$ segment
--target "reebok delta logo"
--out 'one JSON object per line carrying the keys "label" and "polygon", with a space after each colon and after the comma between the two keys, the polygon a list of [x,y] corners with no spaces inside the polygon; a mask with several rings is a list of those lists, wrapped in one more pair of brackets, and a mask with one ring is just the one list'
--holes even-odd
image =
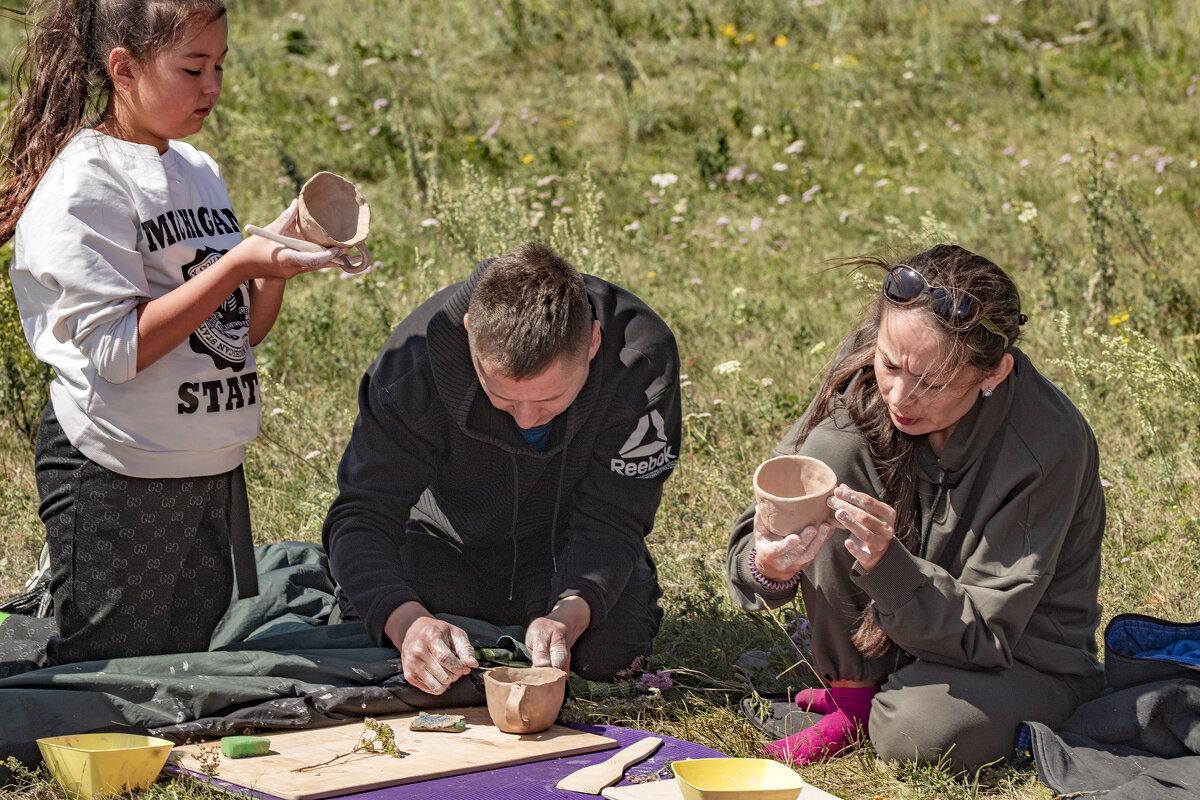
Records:
{"label": "reebok delta logo", "polygon": [[622,475],[645,479],[652,478],[675,467],[679,456],[672,450],[665,433],[663,418],[657,410],[652,410],[639,419],[635,428],[620,450],[620,458],[612,458],[609,465],[612,471]]}

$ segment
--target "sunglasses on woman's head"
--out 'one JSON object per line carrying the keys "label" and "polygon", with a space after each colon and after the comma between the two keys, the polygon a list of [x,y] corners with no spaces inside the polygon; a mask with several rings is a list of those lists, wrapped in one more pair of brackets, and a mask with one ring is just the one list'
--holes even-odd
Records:
{"label": "sunglasses on woman's head", "polygon": [[[883,283],[883,294],[891,302],[903,306],[912,304],[928,293],[931,299],[931,307],[935,314],[948,322],[952,328],[965,333],[978,325],[1001,338],[1006,349],[1009,345],[1009,339],[990,319],[981,314],[981,305],[975,297],[966,292],[931,286],[922,274],[907,264],[896,264],[888,270]],[[1018,313],[1019,324],[1024,324],[1026,316]]]}

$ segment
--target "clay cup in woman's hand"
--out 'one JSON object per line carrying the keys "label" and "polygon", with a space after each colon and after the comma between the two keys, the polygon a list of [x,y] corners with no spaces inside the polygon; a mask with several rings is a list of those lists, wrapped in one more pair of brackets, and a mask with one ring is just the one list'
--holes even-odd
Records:
{"label": "clay cup in woman's hand", "polygon": [[755,541],[755,565],[759,573],[768,580],[785,582],[791,579],[799,571],[812,563],[820,549],[832,534],[834,529],[832,524],[824,522],[817,526],[808,526],[798,533],[781,536],[767,529],[756,509],[753,529]]}

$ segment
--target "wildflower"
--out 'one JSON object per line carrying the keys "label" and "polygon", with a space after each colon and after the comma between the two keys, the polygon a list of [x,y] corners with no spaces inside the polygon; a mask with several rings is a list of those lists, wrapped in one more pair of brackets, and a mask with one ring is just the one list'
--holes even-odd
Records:
{"label": "wildflower", "polygon": [[725,216],[721,216],[716,220],[715,224],[718,226],[722,226],[729,225],[731,221],[729,217]]}
{"label": "wildflower", "polygon": [[750,231],[756,231],[760,229],[764,223],[760,217],[756,216],[751,219],[750,225]]}
{"label": "wildflower", "polygon": [[1006,156],[1010,156],[1014,155],[1015,151],[1014,147],[1010,145],[1005,147],[1001,153]]}
{"label": "wildflower", "polygon": [[882,188],[887,186],[891,182],[885,178],[881,178],[874,183],[874,188]]}
{"label": "wildflower", "polygon": [[773,45],[780,48],[785,47],[788,43],[788,38],[784,35],[780,34],[775,37],[773,41]]}
{"label": "wildflower", "polygon": [[1115,485],[1106,479],[1101,478],[1101,483],[1103,489],[1111,488]]}
{"label": "wildflower", "polygon": [[775,162],[772,166],[772,170],[778,172],[788,171],[788,165],[781,162]]}
{"label": "wildflower", "polygon": [[374,110],[379,111],[385,108],[389,105],[388,99],[384,98],[377,98],[373,103]]}
{"label": "wildflower", "polygon": [[730,39],[737,37],[737,27],[735,23],[730,22],[719,26],[719,31],[725,36]]}
{"label": "wildflower", "polygon": [[905,195],[911,195],[916,194],[920,192],[920,188],[913,186],[905,186],[901,189]]}
{"label": "wildflower", "polygon": [[784,149],[785,154],[793,155],[801,153],[806,146],[806,141],[801,139],[795,140]]}
{"label": "wildflower", "polygon": [[551,174],[538,179],[537,186],[542,187],[561,180],[560,176],[556,174]]}
{"label": "wildflower", "polygon": [[714,406],[718,406],[724,403],[724,400],[721,398],[715,398],[711,401]]}
{"label": "wildflower", "polygon": [[740,181],[744,176],[744,165],[737,165],[730,168],[725,175],[725,180],[728,182]]}
{"label": "wildflower", "polygon": [[523,164],[527,164],[531,163],[534,159],[534,155],[532,153],[528,153],[523,156],[521,160]]}
{"label": "wildflower", "polygon": [[809,203],[817,193],[821,191],[822,187],[821,184],[815,184],[804,192],[801,197],[801,203]]}
{"label": "wildflower", "polygon": [[634,220],[623,227],[623,230],[627,232],[632,232],[636,231],[640,229],[640,223],[638,220]]}
{"label": "wildflower", "polygon": [[761,385],[764,387],[770,387],[774,382],[772,378],[768,377],[765,377],[760,380]]}
{"label": "wildflower", "polygon": [[304,460],[308,461],[321,456],[323,451],[317,450],[312,450],[307,453],[303,456]]}
{"label": "wildflower", "polygon": [[1000,21],[1001,18],[999,14],[994,13],[990,13],[982,16],[982,21],[989,25],[997,25]]}
{"label": "wildflower", "polygon": [[368,130],[369,135],[373,137],[379,134],[382,129],[378,126],[374,126]]}
{"label": "wildflower", "polygon": [[284,409],[279,407],[275,407],[270,411],[270,416],[274,416],[285,413]]}
{"label": "wildflower", "polygon": [[1036,206],[1028,202],[1023,205],[1023,209],[1018,215],[1018,221],[1024,224],[1028,224],[1037,218],[1038,212]]}
{"label": "wildflower", "polygon": [[670,676],[670,670],[659,670],[652,673],[643,673],[636,683],[636,688],[640,691],[663,690],[673,688],[673,682]]}
{"label": "wildflower", "polygon": [[421,221],[421,226],[426,228],[439,226],[439,221],[435,218],[426,218]]}
{"label": "wildflower", "polygon": [[1167,156],[1169,157],[1161,157],[1156,160],[1154,168],[1156,174],[1160,174],[1164,171],[1166,167],[1174,162],[1174,158]]}
{"label": "wildflower", "polygon": [[595,76],[595,80],[599,82],[603,82],[607,76],[604,72],[600,72]]}
{"label": "wildflower", "polygon": [[652,270],[647,273],[647,278],[654,279],[657,275],[656,271]]}
{"label": "wildflower", "polygon": [[1072,157],[1070,153],[1065,153],[1059,157],[1058,162],[1064,164],[1068,163],[1072,161]]}
{"label": "wildflower", "polygon": [[785,205],[786,203],[790,202],[791,198],[789,195],[784,194],[780,194],[776,199],[777,204],[781,205]]}
{"label": "wildflower", "polygon": [[843,210],[839,216],[839,222],[844,224],[848,219],[854,212],[851,210]]}
{"label": "wildflower", "polygon": [[726,376],[735,374],[743,369],[740,361],[736,360],[730,360],[714,366],[714,372],[720,375]]}
{"label": "wildflower", "polygon": [[1023,169],[1028,167],[1031,163],[1031,160],[1027,158],[1021,160],[1018,164],[1019,167]]}
{"label": "wildflower", "polygon": [[696,420],[711,418],[712,414],[708,412],[692,412],[684,416],[683,421],[685,423]]}
{"label": "wildflower", "polygon": [[756,139],[763,138],[766,134],[766,127],[760,123],[754,125],[751,130],[751,137]]}
{"label": "wildflower", "polygon": [[494,137],[498,131],[502,123],[502,119],[497,119],[490,125],[481,138],[481,141],[486,141]]}
{"label": "wildflower", "polygon": [[671,223],[680,223],[686,220],[684,217],[678,215],[674,215],[669,218]]}
{"label": "wildflower", "polygon": [[331,96],[328,100],[328,105],[332,108],[338,107],[340,103],[339,99],[335,96]]}
{"label": "wildflower", "polygon": [[677,175],[670,173],[662,173],[651,175],[650,182],[661,189],[665,189],[678,181]]}
{"label": "wildflower", "polygon": [[1130,319],[1130,313],[1126,311],[1113,315],[1109,315],[1109,324],[1112,326],[1118,326]]}
{"label": "wildflower", "polygon": [[703,283],[702,278],[694,276],[690,279],[690,283],[694,285],[699,285]]}

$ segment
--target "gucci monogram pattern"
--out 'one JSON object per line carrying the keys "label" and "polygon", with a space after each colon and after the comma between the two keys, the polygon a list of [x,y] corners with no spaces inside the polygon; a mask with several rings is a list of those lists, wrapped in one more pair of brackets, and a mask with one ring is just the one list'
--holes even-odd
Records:
{"label": "gucci monogram pattern", "polygon": [[179,479],[142,479],[119,475],[91,461],[70,444],[48,405],[39,430],[36,461],[41,516],[46,527],[51,563],[51,583],[58,633],[47,645],[47,664],[57,664],[120,657],[208,650],[210,636],[229,605],[233,584],[229,539],[230,474]]}

